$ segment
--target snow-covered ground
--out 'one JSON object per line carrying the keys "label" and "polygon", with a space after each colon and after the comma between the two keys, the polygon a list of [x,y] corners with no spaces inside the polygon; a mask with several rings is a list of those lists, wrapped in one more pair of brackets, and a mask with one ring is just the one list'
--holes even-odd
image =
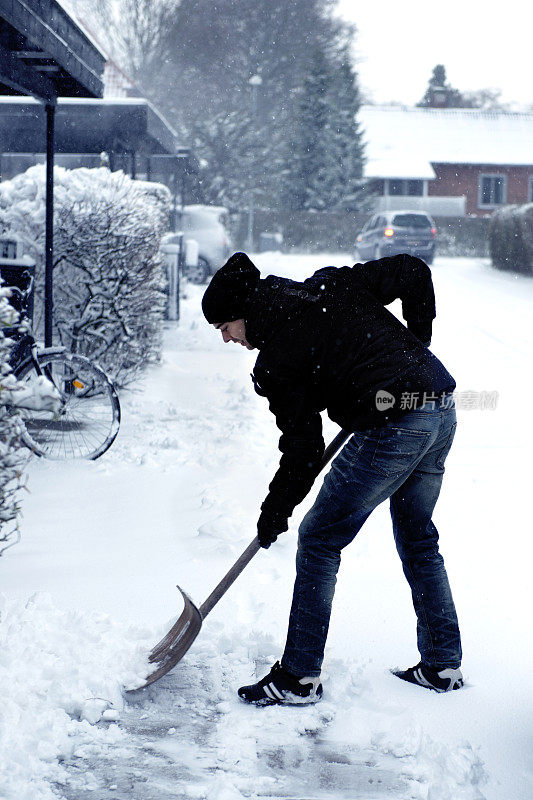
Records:
{"label": "snow-covered ground", "polygon": [[[528,587],[532,552],[530,511],[533,280],[493,271],[483,260],[440,258],[433,267],[438,309],[432,348],[456,376],[459,391],[499,391],[497,410],[459,410],[458,433],[435,516],[463,630],[465,690],[441,696],[398,681],[388,670],[418,661],[410,596],[394,548],[386,503],[376,510],[345,555],[341,569],[324,669],[325,699],[315,707],[255,709],[237,701],[235,688],[263,674],[282,651],[292,588],[297,525],[312,497],[297,510],[290,529],[269,551],[261,551],[207,619],[195,644],[175,670],[148,690],[126,694],[143,673],[146,653],[181,610],[177,582],[200,604],[253,537],[258,508],[277,463],[277,429],[264,401],[253,393],[249,376],[255,354],[222,342],[200,315],[201,288],[188,287],[180,324],[167,326],[164,359],[136,389],[122,395],[123,425],[117,441],[105,456],[95,463],[31,462],[24,506],[23,540],[0,560],[0,797],[7,800],[169,799],[309,798],[463,800],[529,800],[533,794],[531,766],[531,618]],[[255,258],[262,270],[301,279],[323,265],[350,263],[348,255],[288,256],[265,254]],[[331,438],[337,429],[326,421],[326,437]]]}

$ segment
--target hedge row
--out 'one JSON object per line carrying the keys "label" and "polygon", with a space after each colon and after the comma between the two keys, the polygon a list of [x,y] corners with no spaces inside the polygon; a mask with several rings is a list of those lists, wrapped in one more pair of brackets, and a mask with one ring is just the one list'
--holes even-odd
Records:
{"label": "hedge row", "polygon": [[489,232],[489,241],[490,253],[494,266],[498,268],[533,275],[533,202],[525,205],[507,206],[495,212],[492,217]]}
{"label": "hedge row", "polygon": [[[259,234],[263,232],[283,234],[283,251],[311,252],[344,252],[354,254],[356,236],[370,217],[369,213],[360,214],[341,212],[291,212],[283,210],[277,211],[257,209],[254,216],[255,249],[259,243]],[[442,256],[488,257],[488,236],[489,218],[438,217],[436,221],[437,231],[437,253]],[[232,234],[235,247],[241,249],[247,247],[248,216],[245,211],[232,217]]]}
{"label": "hedge row", "polygon": [[[160,184],[134,181],[122,172],[110,172],[107,168],[67,170],[57,166],[54,171],[54,339],[72,351],[80,353],[99,363],[120,386],[134,381],[142,367],[159,359],[162,340],[161,325],[166,305],[164,263],[159,249],[162,236],[168,228],[170,192]],[[25,252],[36,261],[36,296],[34,326],[38,335],[42,332],[44,273],[45,209],[45,168],[36,165],[11,180],[0,183],[0,234],[14,235],[22,240]]]}

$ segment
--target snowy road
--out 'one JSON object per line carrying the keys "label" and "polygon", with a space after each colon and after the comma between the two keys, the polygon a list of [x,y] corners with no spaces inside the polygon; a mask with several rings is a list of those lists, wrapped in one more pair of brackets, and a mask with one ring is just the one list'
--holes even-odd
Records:
{"label": "snowy road", "polygon": [[[440,696],[396,681],[387,670],[417,661],[411,601],[393,545],[387,506],[377,509],[343,559],[325,663],[325,700],[315,707],[254,709],[237,702],[235,688],[266,670],[282,651],[292,588],[296,525],[313,497],[301,505],[288,534],[256,558],[208,618],[192,650],[170,675],[146,691],[123,695],[121,686],[135,683],[147,649],[180,610],[176,582],[201,603],[253,536],[258,507],[277,463],[277,431],[265,403],[252,392],[249,376],[255,354],[221,342],[200,316],[200,289],[190,287],[179,327],[167,327],[164,360],[140,386],[122,396],[124,426],[107,456],[88,465],[32,461],[24,505],[23,540],[0,561],[4,603],[0,620],[0,746],[0,798],[23,800],[88,800],[292,798],[435,800],[529,800],[532,793],[530,668],[533,652],[524,635],[531,625],[526,595],[532,553],[529,514],[531,433],[522,413],[532,398],[533,280],[495,272],[483,260],[442,258],[433,267],[438,312],[432,348],[457,378],[458,391],[499,391],[497,410],[459,410],[458,435],[435,517],[455,594],[464,638],[466,690]],[[266,254],[256,258],[262,270],[301,279],[321,265],[351,263],[343,256],[281,256]],[[337,429],[327,421],[326,439]]]}

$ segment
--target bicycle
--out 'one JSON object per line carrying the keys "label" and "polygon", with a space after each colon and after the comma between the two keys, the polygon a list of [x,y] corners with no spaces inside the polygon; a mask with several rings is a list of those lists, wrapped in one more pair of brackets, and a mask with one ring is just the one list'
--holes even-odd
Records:
{"label": "bicycle", "polygon": [[19,400],[13,403],[12,409],[19,414],[23,424],[22,438],[26,446],[36,455],[56,460],[75,458],[96,459],[108,450],[118,434],[121,416],[119,399],[113,384],[104,372],[84,356],[68,352],[65,347],[40,348],[36,341],[27,311],[29,299],[33,292],[33,277],[25,272],[29,283],[25,289],[10,285],[11,302],[20,314],[26,329],[22,334],[19,327],[5,330],[6,335],[16,341],[9,359],[13,374],[22,385]]}

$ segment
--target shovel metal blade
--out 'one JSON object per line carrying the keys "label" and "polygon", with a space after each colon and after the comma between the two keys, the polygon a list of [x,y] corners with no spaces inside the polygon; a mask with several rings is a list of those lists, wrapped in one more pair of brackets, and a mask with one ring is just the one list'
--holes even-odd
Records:
{"label": "shovel metal blade", "polygon": [[184,600],[184,608],[179,618],[162,640],[152,650],[148,660],[158,666],[146,677],[145,682],[140,688],[147,686],[156,681],[168,672],[181,660],[196,638],[202,626],[202,615],[191,599],[181,588],[177,586]]}

